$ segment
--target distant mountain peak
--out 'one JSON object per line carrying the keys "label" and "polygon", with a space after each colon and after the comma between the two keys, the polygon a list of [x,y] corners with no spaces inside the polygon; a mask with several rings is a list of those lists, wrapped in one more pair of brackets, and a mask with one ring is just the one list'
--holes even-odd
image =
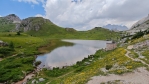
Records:
{"label": "distant mountain peak", "polygon": [[108,24],[102,27],[104,28],[108,28],[107,29],[113,30],[124,31],[129,29],[125,26],[119,25]]}

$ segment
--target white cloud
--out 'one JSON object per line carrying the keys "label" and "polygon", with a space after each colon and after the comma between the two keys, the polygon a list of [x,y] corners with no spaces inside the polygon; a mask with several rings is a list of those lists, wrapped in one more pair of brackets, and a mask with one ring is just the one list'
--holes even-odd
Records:
{"label": "white cloud", "polygon": [[90,29],[97,26],[102,26],[108,24],[125,25],[129,27],[131,27],[132,24],[138,20],[146,16],[149,12],[149,4],[148,6],[149,0],[142,0],[144,1],[138,0],[16,0],[21,2],[23,2],[21,1],[36,4],[43,3],[43,6],[45,11],[45,15],[40,15],[38,14],[35,16],[47,18],[49,19],[56,24],[63,27],[72,27],[77,29],[80,30]]}
{"label": "white cloud", "polygon": [[2,17],[1,14],[0,17]]}
{"label": "white cloud", "polygon": [[39,4],[40,2],[45,3],[45,0],[13,0],[16,1],[23,2],[35,4]]}
{"label": "white cloud", "polygon": [[26,2],[35,4],[39,4],[40,3],[36,0],[17,0],[20,2]]}
{"label": "white cloud", "polygon": [[67,27],[73,27],[79,30],[92,28],[96,26],[102,26],[108,24],[112,24],[125,25],[129,27],[137,20],[138,20],[144,17],[148,14],[149,7],[148,2],[149,4],[149,0],[139,1],[141,0],[74,0],[77,2],[75,2],[71,0],[47,0],[44,5],[45,11],[46,12],[45,15],[47,19],[48,17],[51,21],[60,26]]}
{"label": "white cloud", "polygon": [[39,14],[38,14],[34,16],[37,17],[42,17],[46,19],[49,19],[47,18],[43,15]]}

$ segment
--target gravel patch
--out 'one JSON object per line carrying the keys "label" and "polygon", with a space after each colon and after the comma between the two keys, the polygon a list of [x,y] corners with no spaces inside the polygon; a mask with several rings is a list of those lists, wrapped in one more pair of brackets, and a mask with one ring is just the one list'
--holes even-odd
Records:
{"label": "gravel patch", "polygon": [[97,76],[90,78],[93,80],[91,80],[86,84],[99,84],[104,82],[105,83],[109,82],[110,81],[120,80],[121,82],[121,84],[149,84],[149,73],[146,69],[145,67],[140,67],[142,68],[139,68],[130,73],[126,73],[122,75],[109,74],[108,76]]}

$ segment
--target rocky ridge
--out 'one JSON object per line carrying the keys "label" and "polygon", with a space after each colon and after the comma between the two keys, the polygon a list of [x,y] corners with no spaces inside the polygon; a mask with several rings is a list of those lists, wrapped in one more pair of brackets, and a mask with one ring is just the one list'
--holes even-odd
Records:
{"label": "rocky ridge", "polygon": [[147,30],[149,27],[149,13],[148,16],[140,20],[134,24],[132,25],[131,29],[126,32],[128,32],[132,35],[136,33],[136,32],[143,31]]}
{"label": "rocky ridge", "polygon": [[33,30],[38,31],[44,23],[50,22],[51,24],[51,21],[47,19],[45,19],[41,17],[28,17],[30,18],[23,19],[16,29],[17,30],[25,32],[28,31]]}
{"label": "rocky ridge", "polygon": [[11,14],[9,15],[8,15],[4,17],[3,18],[7,20],[12,22],[13,23],[21,23],[21,19],[16,15],[15,14]]}

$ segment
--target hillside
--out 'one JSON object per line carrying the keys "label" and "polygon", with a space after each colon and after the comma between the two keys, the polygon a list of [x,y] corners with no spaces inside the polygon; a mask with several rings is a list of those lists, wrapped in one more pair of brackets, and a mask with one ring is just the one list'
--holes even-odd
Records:
{"label": "hillside", "polygon": [[15,14],[11,14],[9,15],[8,15],[4,17],[0,17],[0,32],[7,32],[14,31],[17,26],[18,26],[21,21],[21,19],[17,16]]}
{"label": "hillside", "polygon": [[19,17],[14,14],[9,14],[11,15],[8,15],[4,17],[0,17],[0,32],[9,32],[14,30],[21,21]]}
{"label": "hillside", "polygon": [[59,27],[51,22],[50,20],[42,18],[43,17],[30,17],[22,20],[20,25],[19,26],[17,30],[24,32],[25,32],[30,35],[33,36],[47,36],[52,35],[56,33],[59,34],[63,32],[65,30],[63,28]]}
{"label": "hillside", "polygon": [[16,30],[19,31],[23,32],[30,35],[30,36],[47,37],[59,39],[107,39],[118,37],[117,33],[110,30],[99,27],[97,27],[93,29],[86,31],[78,31],[72,28],[63,28],[56,25],[49,20],[47,19],[45,19],[41,17],[28,17],[30,18],[23,19]]}
{"label": "hillside", "polygon": [[15,24],[14,24],[11,22],[5,19],[0,17],[0,32],[8,32],[14,29],[15,29]]}
{"label": "hillside", "polygon": [[130,30],[127,31],[131,34],[135,34],[135,32],[139,32],[140,30],[143,31],[144,31],[149,28],[149,14],[148,16],[144,18],[133,24]]}

